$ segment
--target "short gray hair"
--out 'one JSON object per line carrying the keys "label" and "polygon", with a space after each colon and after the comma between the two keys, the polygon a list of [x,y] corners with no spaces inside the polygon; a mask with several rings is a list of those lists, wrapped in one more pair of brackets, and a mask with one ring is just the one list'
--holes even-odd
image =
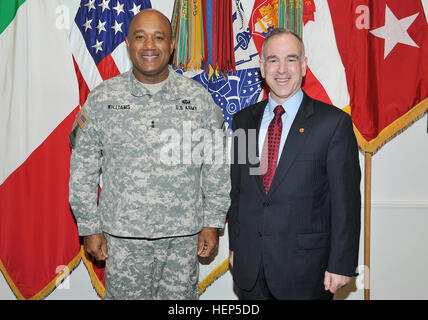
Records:
{"label": "short gray hair", "polygon": [[265,38],[262,45],[261,58],[263,62],[264,60],[264,52],[265,46],[269,39],[273,37],[273,36],[285,34],[291,35],[295,37],[299,42],[301,46],[302,50],[301,58],[302,60],[305,56],[305,47],[302,39],[299,35],[292,31],[288,29],[284,28],[277,28],[273,30],[265,37]]}

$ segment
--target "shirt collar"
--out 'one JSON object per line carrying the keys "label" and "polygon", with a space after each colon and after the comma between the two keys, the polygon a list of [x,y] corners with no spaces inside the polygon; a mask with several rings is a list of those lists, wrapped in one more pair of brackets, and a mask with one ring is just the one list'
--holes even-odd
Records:
{"label": "shirt collar", "polygon": [[[294,117],[296,115],[299,108],[303,99],[303,92],[300,88],[299,91],[292,96],[287,100],[281,104],[285,111],[288,116],[292,116]],[[268,109],[270,114],[274,115],[274,110],[279,104],[272,98],[270,92],[269,94],[267,107]]]}

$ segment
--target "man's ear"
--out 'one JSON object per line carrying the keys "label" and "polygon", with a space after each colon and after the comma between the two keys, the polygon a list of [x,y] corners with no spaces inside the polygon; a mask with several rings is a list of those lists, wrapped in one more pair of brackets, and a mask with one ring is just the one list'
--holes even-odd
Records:
{"label": "man's ear", "polygon": [[308,60],[306,56],[305,56],[302,62],[302,77],[305,77],[306,76],[307,66],[307,62]]}
{"label": "man's ear", "polygon": [[125,37],[125,39],[126,47],[129,48],[129,42],[128,37]]}
{"label": "man's ear", "polygon": [[172,54],[175,48],[175,38],[173,38],[171,39],[170,50],[170,54]]}
{"label": "man's ear", "polygon": [[259,61],[260,70],[262,78],[265,78],[264,69],[264,65],[263,60],[261,57]]}

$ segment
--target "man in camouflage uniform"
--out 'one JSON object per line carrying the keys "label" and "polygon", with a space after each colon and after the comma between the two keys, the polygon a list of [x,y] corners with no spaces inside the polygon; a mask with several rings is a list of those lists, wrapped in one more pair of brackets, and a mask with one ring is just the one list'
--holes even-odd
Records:
{"label": "man in camouflage uniform", "polygon": [[[196,82],[178,74],[168,68],[168,62],[174,48],[170,24],[167,18],[156,10],[145,9],[132,20],[126,42],[133,66],[132,70],[104,82],[91,92],[85,105],[79,113],[79,125],[71,158],[70,203],[78,224],[79,234],[84,237],[85,250],[97,260],[106,260],[106,299],[198,299],[198,256],[209,257],[218,246],[218,228],[224,228],[228,194],[228,167],[220,155],[224,155],[224,135],[216,139],[224,124],[222,113],[206,90]],[[97,187],[99,180],[99,168],[102,168],[103,189],[97,207]],[[203,137],[202,142],[194,138],[196,133]]]}

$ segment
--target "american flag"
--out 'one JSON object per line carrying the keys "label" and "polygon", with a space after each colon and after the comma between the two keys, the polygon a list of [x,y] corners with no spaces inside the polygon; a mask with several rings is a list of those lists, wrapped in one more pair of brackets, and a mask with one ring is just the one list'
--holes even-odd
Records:
{"label": "american flag", "polygon": [[135,15],[145,8],[151,8],[151,4],[149,0],[82,0],[74,21],[73,28],[70,35],[70,41],[75,62],[76,73],[78,77],[80,93],[80,103],[82,106],[89,92],[103,81],[127,71],[130,69],[130,63],[128,57],[124,40],[127,35],[130,22]]}

